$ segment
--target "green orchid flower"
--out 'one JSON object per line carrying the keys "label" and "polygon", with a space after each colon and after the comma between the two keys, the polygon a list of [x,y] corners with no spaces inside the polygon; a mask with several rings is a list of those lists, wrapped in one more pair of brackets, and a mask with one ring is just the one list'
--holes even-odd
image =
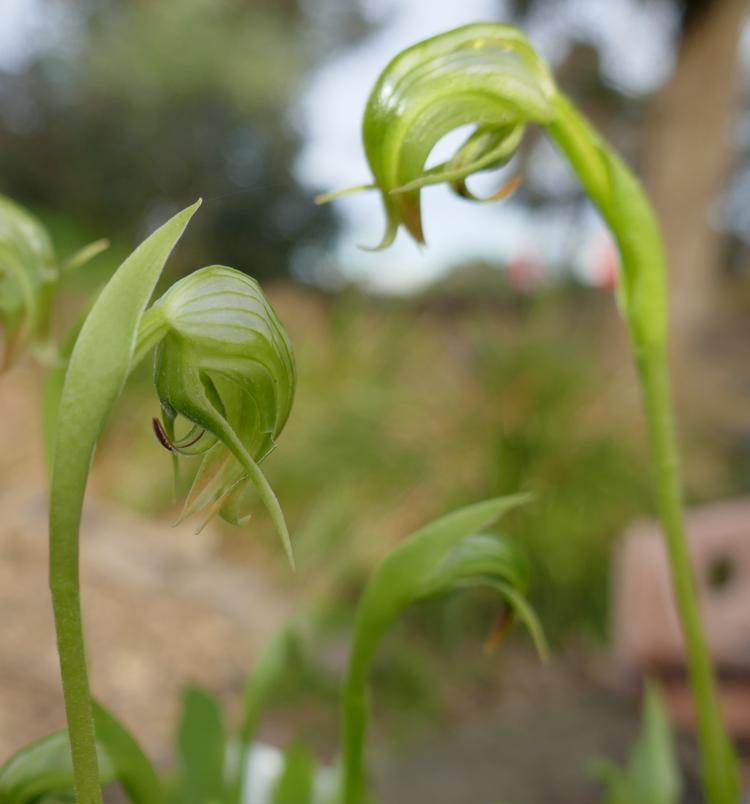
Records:
{"label": "green orchid flower", "polygon": [[[199,270],[173,285],[147,312],[141,322],[140,348],[146,348],[157,339],[154,378],[162,410],[162,420],[153,422],[158,439],[177,457],[202,455],[201,464],[183,509],[183,518],[202,509],[205,513],[204,522],[216,513],[235,525],[246,522],[247,492],[251,485],[257,489],[271,513],[291,562],[291,543],[275,497],[257,464],[272,451],[290,413],[297,380],[291,344],[281,323],[255,280],[230,267],[211,266]],[[179,439],[175,431],[178,417],[186,419],[193,426]]]}
{"label": "green orchid flower", "polygon": [[[366,154],[385,205],[388,226],[380,247],[390,245],[401,225],[420,243],[424,242],[419,190],[429,185],[447,183],[463,197],[472,197],[466,186],[466,178],[477,172],[503,167],[516,152],[528,123],[548,123],[554,116],[555,83],[547,67],[520,32],[506,25],[472,25],[433,39],[402,52],[385,68],[369,97],[362,130]],[[468,123],[477,127],[451,159],[426,171],[425,164],[434,147],[443,136]]]}

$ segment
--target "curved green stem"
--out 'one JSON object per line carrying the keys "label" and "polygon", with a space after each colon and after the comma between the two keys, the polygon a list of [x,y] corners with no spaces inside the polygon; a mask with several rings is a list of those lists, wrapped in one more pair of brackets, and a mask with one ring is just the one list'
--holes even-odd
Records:
{"label": "curved green stem", "polygon": [[[50,582],[66,712],[68,722],[72,757],[76,772],[76,795],[80,804],[99,804],[102,800],[98,767],[92,704],[90,695],[81,609],[79,574],[79,549],[77,529],[80,523],[61,529],[55,528],[55,537],[50,540]],[[45,382],[45,438],[49,468],[53,466],[53,448],[57,427],[57,414],[64,378],[64,368],[55,368],[50,371]],[[164,333],[158,317],[145,315],[144,322],[147,336],[140,340],[131,367],[136,365]],[[68,477],[86,477],[91,456],[86,456],[75,471],[68,465]],[[79,330],[76,326],[71,343],[66,348],[69,357]],[[73,499],[72,490],[66,485],[62,499]],[[85,487],[76,493],[83,494]]]}
{"label": "curved green stem", "polygon": [[344,735],[343,743],[341,804],[359,804],[363,801],[365,789],[364,758],[364,747],[369,711],[366,668],[361,659],[357,667],[349,672],[345,684],[342,700]]}
{"label": "curved green stem", "polygon": [[62,545],[58,542],[51,545],[50,556],[50,586],[52,593],[60,666],[73,765],[75,769],[75,790],[77,804],[101,804],[102,800],[97,755],[92,703],[90,695],[77,574],[73,582],[67,575],[67,554],[75,551],[77,564],[77,544]]}
{"label": "curved green stem", "polygon": [[732,748],[722,720],[712,661],[707,645],[685,533],[678,449],[673,419],[667,355],[667,312],[666,269],[660,232],[655,216],[639,184],[626,165],[596,135],[585,120],[561,94],[555,100],[557,119],[546,128],[570,162],[587,192],[600,210],[616,239],[622,262],[620,302],[627,322],[640,381],[651,449],[655,466],[656,493],[672,578],[675,599],[686,647],[689,676],[696,708],[704,787],[709,804],[736,804],[739,798],[738,772]]}
{"label": "curved green stem", "polygon": [[75,791],[78,804],[101,804],[102,798],[97,758],[93,712],[87,668],[79,586],[79,536],[83,503],[91,463],[97,442],[130,372],[139,323],[166,260],[198,205],[196,204],[175,216],[144,241],[120,267],[102,291],[82,327],[71,354],[59,403],[51,480],[49,515],[49,576],[72,758]]}

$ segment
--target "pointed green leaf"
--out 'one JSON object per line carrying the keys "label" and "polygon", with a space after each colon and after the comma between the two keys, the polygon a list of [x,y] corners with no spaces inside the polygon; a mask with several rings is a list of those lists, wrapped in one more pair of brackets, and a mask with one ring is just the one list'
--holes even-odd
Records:
{"label": "pointed green leaf", "polygon": [[224,779],[227,737],[220,705],[213,695],[197,687],[190,687],[185,694],[178,738],[179,771],[177,791],[175,801],[179,804],[207,804],[225,801],[225,783]]}
{"label": "pointed green leaf", "polygon": [[[373,658],[384,633],[398,615],[414,601],[467,586],[484,585],[495,589],[515,608],[523,599],[522,576],[517,558],[511,547],[497,538],[475,535],[498,519],[505,512],[526,502],[528,494],[487,500],[458,510],[432,522],[406,539],[387,556],[371,575],[357,610],[353,639],[342,702],[343,752],[342,801],[346,804],[360,804],[364,793],[363,753],[368,711],[367,682]],[[522,606],[522,619],[531,621],[535,632],[540,633],[530,608]]]}
{"label": "pointed green leaf", "polygon": [[622,769],[607,761],[601,762],[594,767],[594,773],[607,787],[606,804],[677,804],[681,798],[682,784],[671,729],[663,704],[655,686],[649,683],[644,697],[641,730],[635,744],[627,767]]}
{"label": "pointed green leaf", "polygon": [[[34,742],[14,754],[0,770],[0,801],[4,804],[32,804],[45,794],[70,793],[73,789],[73,772],[69,741],[67,732],[59,732]],[[116,777],[112,763],[100,743],[97,747],[100,775],[105,785]]]}
{"label": "pointed green leaf", "polygon": [[232,804],[240,804],[243,800],[243,787],[250,747],[254,738],[261,715],[274,692],[287,677],[293,663],[299,663],[301,647],[295,631],[292,626],[286,626],[270,639],[255,662],[246,680],[243,703],[242,722],[238,737],[240,759],[236,766],[229,785],[228,801]]}
{"label": "pointed green leaf", "polygon": [[[35,804],[43,797],[57,797],[61,800],[73,797],[73,771],[68,733],[63,731],[34,742],[12,756],[0,770],[0,801],[4,804]],[[128,795],[131,804],[164,804],[163,790],[153,767],[127,729],[101,705],[93,703],[100,777],[103,785],[118,782]]]}
{"label": "pointed green leaf", "polygon": [[121,786],[132,804],[164,804],[164,793],[161,783],[154,767],[130,732],[112,713],[94,700],[94,717],[97,741],[108,757],[114,771],[114,778]]}
{"label": "pointed green leaf", "polygon": [[274,790],[272,804],[312,804],[314,791],[315,759],[307,748],[300,744],[293,744],[285,753],[283,770]]}

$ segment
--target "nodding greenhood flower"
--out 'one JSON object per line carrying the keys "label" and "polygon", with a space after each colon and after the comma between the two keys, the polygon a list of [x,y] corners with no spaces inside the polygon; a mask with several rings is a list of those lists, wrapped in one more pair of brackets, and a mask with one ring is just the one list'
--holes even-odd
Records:
{"label": "nodding greenhood flower", "polygon": [[[622,266],[619,301],[639,348],[663,348],[666,340],[666,297],[661,240],[652,211],[634,176],[616,153],[601,139],[558,88],[550,70],[525,36],[512,26],[484,23],[468,25],[420,42],[397,55],[383,70],[367,101],[362,126],[364,148],[375,182],[318,197],[319,204],[364,188],[380,191],[388,219],[385,234],[377,249],[389,246],[402,225],[417,242],[424,243],[420,198],[422,188],[445,182],[458,194],[471,200],[500,200],[514,191],[520,182],[518,176],[487,199],[477,199],[467,188],[466,181],[472,174],[504,166],[518,149],[528,124],[540,125],[563,153],[616,237]],[[474,125],[473,132],[448,160],[432,168],[425,167],[431,152],[444,135],[465,125]]]}
{"label": "nodding greenhood flower", "polygon": [[[427,185],[447,182],[458,195],[475,200],[496,200],[510,194],[519,183],[516,179],[488,199],[478,199],[467,189],[465,179],[476,172],[498,168],[507,163],[519,147],[527,123],[546,123],[553,118],[554,81],[549,71],[524,36],[512,27],[494,24],[473,24],[427,40],[400,53],[385,68],[367,100],[362,129],[365,151],[376,181],[344,192],[377,188],[382,194],[387,216],[387,229],[378,249],[389,246],[401,225],[420,243],[424,242],[420,205],[420,190]],[[430,169],[424,167],[433,148],[444,135],[466,124],[476,124],[476,129],[449,160]],[[340,195],[335,192],[318,200],[325,201]]]}
{"label": "nodding greenhood flower", "polygon": [[42,342],[48,335],[53,298],[58,278],[58,269],[51,240],[41,223],[30,213],[7,197],[0,196],[0,323],[4,331],[5,346],[0,371],[7,369],[17,354],[29,344]]}
{"label": "nodding greenhood flower", "polygon": [[[154,377],[162,411],[162,420],[154,419],[154,429],[161,443],[177,457],[202,455],[200,466],[187,498],[181,518],[203,509],[206,521],[217,512],[230,523],[241,525],[246,520],[247,492],[253,484],[270,511],[291,561],[289,538],[276,498],[257,464],[270,453],[289,416],[296,384],[296,373],[291,345],[283,326],[255,280],[237,270],[222,266],[210,266],[194,272],[171,287],[145,314],[140,328],[138,350],[144,351],[156,344]],[[192,424],[187,433],[179,437],[176,433],[178,416]]]}

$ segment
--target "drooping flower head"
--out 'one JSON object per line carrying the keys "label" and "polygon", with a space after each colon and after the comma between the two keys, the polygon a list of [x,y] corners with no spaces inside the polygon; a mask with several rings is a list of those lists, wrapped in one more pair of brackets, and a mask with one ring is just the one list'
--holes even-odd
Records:
{"label": "drooping flower head", "polygon": [[[289,544],[283,517],[273,515],[279,505],[258,466],[274,447],[290,413],[296,382],[296,371],[291,346],[283,326],[255,280],[237,270],[222,266],[210,266],[194,272],[171,287],[145,314],[141,328],[141,342],[156,341],[155,382],[162,409],[162,421],[154,424],[159,439],[177,456],[202,455],[200,467],[185,504],[183,517],[203,509],[207,519],[216,512],[233,524],[241,524],[247,516],[247,490],[253,484],[271,512],[288,551]],[[185,418],[191,426],[186,434],[177,437],[177,417]]]}
{"label": "drooping flower head", "polygon": [[[379,247],[389,246],[401,225],[420,243],[424,242],[420,205],[420,190],[427,185],[447,182],[458,194],[475,200],[464,182],[471,174],[504,166],[515,153],[528,123],[545,123],[552,119],[555,85],[549,70],[523,35],[508,25],[474,24],[428,39],[400,53],[384,68],[369,97],[363,120],[362,133],[366,155],[375,178],[374,184],[352,189],[377,189],[381,192],[387,216],[387,228]],[[475,130],[450,159],[428,170],[424,167],[433,148],[447,133],[471,123]],[[518,185],[515,180],[492,196],[493,201],[510,193]],[[336,197],[335,193],[320,199]]]}
{"label": "drooping flower head", "polygon": [[[409,47],[396,56],[381,73],[367,101],[361,129],[365,151],[375,182],[318,197],[320,203],[363,188],[380,191],[387,216],[386,232],[378,248],[388,247],[403,226],[418,243],[424,242],[419,192],[428,185],[447,182],[457,194],[472,200],[496,200],[509,195],[519,183],[516,177],[488,199],[476,199],[466,186],[466,179],[475,173],[504,166],[518,149],[527,125],[540,125],[561,151],[615,236],[622,268],[617,299],[637,344],[663,348],[666,340],[665,276],[661,240],[648,200],[625,162],[603,141],[556,84],[550,70],[525,36],[511,26],[480,22],[452,30]],[[447,133],[471,124],[474,130],[448,161],[427,169],[430,152]]]}

